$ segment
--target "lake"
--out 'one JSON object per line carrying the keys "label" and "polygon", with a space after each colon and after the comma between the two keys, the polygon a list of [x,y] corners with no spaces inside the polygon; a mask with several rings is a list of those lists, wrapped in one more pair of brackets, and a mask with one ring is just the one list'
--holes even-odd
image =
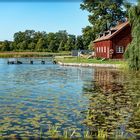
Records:
{"label": "lake", "polygon": [[52,58],[45,59],[45,65],[40,64],[41,58],[34,58],[34,64],[25,63],[30,60],[25,58],[20,58],[24,63],[20,65],[7,65],[7,59],[0,59],[0,137],[10,137],[15,138],[23,137],[36,138],[40,137],[44,138],[59,135],[66,135],[67,131],[71,137],[85,137],[84,133],[88,131],[91,135],[95,135],[101,131],[106,132],[109,137],[120,136],[138,138],[140,133],[140,73],[127,72],[111,69],[72,67],[66,67],[52,64]]}

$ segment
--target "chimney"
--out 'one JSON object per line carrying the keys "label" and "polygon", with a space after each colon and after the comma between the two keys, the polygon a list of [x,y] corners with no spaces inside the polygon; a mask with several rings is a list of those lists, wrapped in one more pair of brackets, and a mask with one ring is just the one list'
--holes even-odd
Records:
{"label": "chimney", "polygon": [[129,21],[128,20],[127,16],[125,19],[125,22]]}
{"label": "chimney", "polygon": [[117,25],[119,25],[123,23],[122,21],[117,21]]}
{"label": "chimney", "polygon": [[108,34],[111,32],[108,31],[104,32],[104,36],[108,35]]}
{"label": "chimney", "polygon": [[100,32],[99,37],[101,37],[105,34],[101,33]]}
{"label": "chimney", "polygon": [[111,29],[110,32],[110,34],[112,34],[117,30],[115,29]]}

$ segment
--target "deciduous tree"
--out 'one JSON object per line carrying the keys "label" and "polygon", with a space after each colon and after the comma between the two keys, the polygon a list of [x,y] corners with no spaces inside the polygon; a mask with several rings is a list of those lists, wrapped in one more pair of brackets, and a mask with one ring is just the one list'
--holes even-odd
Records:
{"label": "deciduous tree", "polygon": [[81,9],[86,10],[90,13],[89,18],[88,18],[90,23],[93,25],[94,32],[93,32],[96,36],[101,32],[102,32],[106,30],[110,27],[115,25],[117,21],[123,21],[125,17],[126,13],[123,8],[124,4],[123,0],[84,0],[84,1],[81,5]]}
{"label": "deciduous tree", "polygon": [[77,36],[76,41],[76,45],[75,43],[76,49],[83,50],[84,50],[84,47],[83,40],[82,36]]}
{"label": "deciduous tree", "polygon": [[1,51],[10,51],[10,42],[6,40],[1,44]]}
{"label": "deciduous tree", "polygon": [[129,45],[127,50],[126,51],[125,56],[128,60],[130,68],[134,69],[135,70],[140,70],[140,0],[138,0],[138,4],[131,7],[128,12],[129,14],[129,19],[131,24],[132,30],[132,41]]}
{"label": "deciduous tree", "polygon": [[91,44],[89,43],[95,39],[95,36],[93,28],[90,26],[86,26],[86,27],[82,29],[82,34],[83,32],[82,37],[83,35],[83,41],[84,49],[88,49],[88,46]]}

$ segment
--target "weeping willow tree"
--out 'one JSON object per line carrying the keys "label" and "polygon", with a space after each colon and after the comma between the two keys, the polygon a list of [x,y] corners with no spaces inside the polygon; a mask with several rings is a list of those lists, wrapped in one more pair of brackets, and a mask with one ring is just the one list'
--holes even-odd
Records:
{"label": "weeping willow tree", "polygon": [[125,56],[128,60],[129,66],[130,68],[136,70],[140,70],[140,0],[138,0],[138,1],[137,5],[132,6],[129,10],[128,12],[129,14],[129,19],[131,24],[132,30],[132,41],[129,45],[127,50],[126,51]]}

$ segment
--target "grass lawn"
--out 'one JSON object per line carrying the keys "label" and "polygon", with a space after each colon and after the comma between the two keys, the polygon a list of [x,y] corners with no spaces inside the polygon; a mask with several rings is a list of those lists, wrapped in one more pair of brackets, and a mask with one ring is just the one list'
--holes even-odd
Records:
{"label": "grass lawn", "polygon": [[84,63],[99,64],[118,64],[118,68],[125,69],[123,70],[128,70],[129,69],[127,61],[123,60],[111,60],[113,59],[105,60],[93,58],[90,59],[78,57],[66,56],[56,56],[55,59],[58,63],[59,60],[59,62],[66,63]]}
{"label": "grass lawn", "polygon": [[64,56],[60,57],[55,57],[55,60],[58,61],[65,63],[88,63],[103,64],[122,64],[126,65],[128,63],[126,61],[122,60],[115,60],[109,59],[111,60],[105,60],[92,58],[90,59],[78,57]]}

